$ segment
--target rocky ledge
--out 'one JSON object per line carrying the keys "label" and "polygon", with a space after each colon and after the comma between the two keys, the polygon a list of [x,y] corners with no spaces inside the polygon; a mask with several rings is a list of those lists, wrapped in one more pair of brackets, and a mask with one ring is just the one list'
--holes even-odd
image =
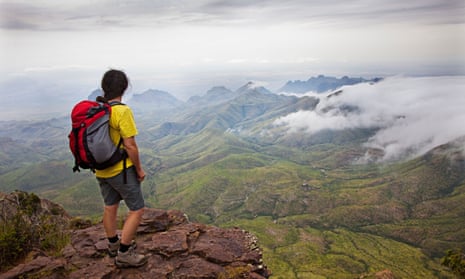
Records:
{"label": "rocky ledge", "polygon": [[244,230],[237,228],[224,229],[197,223],[191,223],[182,212],[174,210],[168,211],[146,208],[137,236],[137,251],[149,255],[148,263],[144,267],[121,269],[117,268],[114,263],[114,259],[109,257],[106,252],[107,244],[102,224],[87,226],[72,231],[70,244],[65,247],[59,256],[51,256],[42,251],[36,251],[29,256],[27,262],[18,265],[0,275],[0,279],[15,278],[99,278],[103,279],[120,278],[183,278],[187,279],[204,278],[268,278],[271,274],[262,261],[262,253],[258,246],[256,237]]}

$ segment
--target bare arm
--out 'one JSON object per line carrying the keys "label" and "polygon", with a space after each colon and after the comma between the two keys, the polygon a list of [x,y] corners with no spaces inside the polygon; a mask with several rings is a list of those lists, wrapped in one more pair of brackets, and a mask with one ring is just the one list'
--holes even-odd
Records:
{"label": "bare arm", "polygon": [[135,137],[129,137],[127,138],[123,138],[123,144],[126,151],[129,157],[133,163],[135,167],[139,181],[143,181],[145,177],[145,171],[143,170],[139,156],[139,153],[137,144],[135,140]]}

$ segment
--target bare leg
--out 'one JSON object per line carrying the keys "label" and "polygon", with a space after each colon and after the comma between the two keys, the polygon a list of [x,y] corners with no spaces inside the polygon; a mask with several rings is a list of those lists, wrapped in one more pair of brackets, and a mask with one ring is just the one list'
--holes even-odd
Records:
{"label": "bare leg", "polygon": [[112,237],[116,235],[117,233],[117,214],[119,203],[117,203],[117,204],[109,206],[105,206],[104,208],[103,223],[105,231],[107,237]]}
{"label": "bare leg", "polygon": [[123,227],[121,239],[121,243],[126,245],[130,245],[135,236],[136,232],[141,220],[144,210],[144,208],[143,208],[136,211],[129,211],[127,219],[126,219]]}

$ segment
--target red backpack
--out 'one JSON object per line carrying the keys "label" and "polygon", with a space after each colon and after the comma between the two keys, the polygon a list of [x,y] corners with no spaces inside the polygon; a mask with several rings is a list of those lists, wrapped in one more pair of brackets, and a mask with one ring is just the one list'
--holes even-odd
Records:
{"label": "red backpack", "polygon": [[125,105],[118,102],[107,103],[85,100],[75,105],[71,113],[72,129],[69,135],[69,146],[75,160],[75,164],[73,168],[73,172],[80,171],[80,169],[103,170],[117,163],[123,159],[126,164],[127,153],[121,148],[122,142],[122,137],[116,146],[111,139],[109,131],[109,121],[113,105]]}

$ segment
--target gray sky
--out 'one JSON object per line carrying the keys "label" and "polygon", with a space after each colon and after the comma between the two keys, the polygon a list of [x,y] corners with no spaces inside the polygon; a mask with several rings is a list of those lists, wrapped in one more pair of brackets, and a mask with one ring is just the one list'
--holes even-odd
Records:
{"label": "gray sky", "polygon": [[199,0],[183,1],[140,0],[0,0],[0,72],[3,90],[16,79],[22,78],[45,84],[47,79],[53,79],[56,88],[82,88],[78,90],[89,91],[97,86],[102,73],[111,67],[125,70],[131,78],[134,91],[155,88],[168,91],[179,97],[203,93],[213,85],[225,85],[234,89],[250,80],[266,81],[272,89],[282,86],[289,79],[305,79],[318,74],[332,75],[366,76],[403,74],[414,75],[446,75],[465,74],[465,0],[350,0],[340,1],[330,0],[244,1]]}

